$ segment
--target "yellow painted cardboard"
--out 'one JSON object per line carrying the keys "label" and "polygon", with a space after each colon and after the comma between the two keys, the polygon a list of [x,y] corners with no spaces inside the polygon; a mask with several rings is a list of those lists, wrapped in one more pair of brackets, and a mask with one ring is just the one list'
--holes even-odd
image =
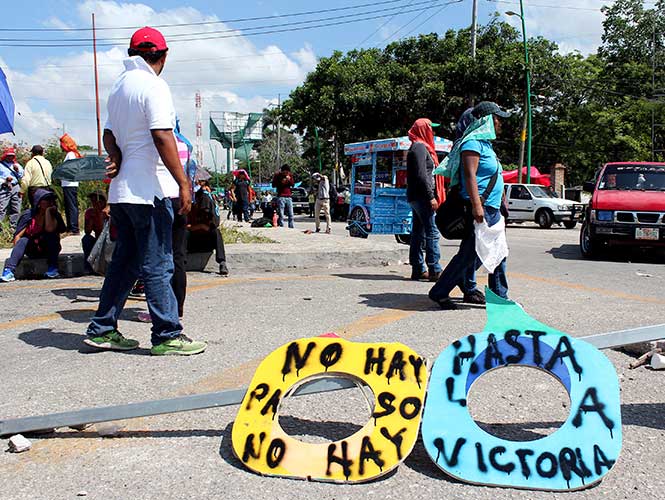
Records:
{"label": "yellow painted cardboard", "polygon": [[[362,482],[374,479],[389,472],[409,455],[417,439],[428,377],[425,360],[410,348],[400,343],[357,343],[334,337],[317,337],[301,339],[282,346],[266,357],[257,369],[239,411],[233,427],[232,442],[234,453],[250,469],[260,474],[323,481],[346,482]],[[374,414],[361,430],[343,440],[321,444],[304,443],[286,434],[278,422],[280,404],[284,396],[296,387],[321,376],[338,376],[362,381],[372,389],[374,396]]]}

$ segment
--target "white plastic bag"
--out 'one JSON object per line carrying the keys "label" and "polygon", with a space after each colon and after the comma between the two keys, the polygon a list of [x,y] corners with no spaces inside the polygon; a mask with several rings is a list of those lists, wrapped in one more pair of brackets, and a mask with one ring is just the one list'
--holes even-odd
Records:
{"label": "white plastic bag", "polygon": [[95,272],[101,275],[105,275],[107,268],[110,263],[115,246],[115,242],[112,241],[110,235],[110,225],[109,221],[106,221],[102,231],[94,245],[88,258],[88,262]]}
{"label": "white plastic bag", "polygon": [[497,266],[508,256],[509,252],[505,232],[505,220],[502,216],[498,222],[491,227],[483,220],[482,224],[474,221],[475,241],[475,246],[476,252],[483,265],[489,273],[493,273]]}

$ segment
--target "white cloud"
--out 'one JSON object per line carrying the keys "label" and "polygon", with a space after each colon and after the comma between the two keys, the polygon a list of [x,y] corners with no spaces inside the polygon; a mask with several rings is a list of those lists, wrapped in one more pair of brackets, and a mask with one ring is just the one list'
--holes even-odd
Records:
{"label": "white cloud", "polygon": [[[102,125],[105,117],[105,99],[114,80],[122,70],[122,63],[132,30],[120,29],[125,26],[162,25],[209,22],[216,23],[195,26],[162,28],[170,48],[163,76],[170,86],[184,132],[191,140],[195,140],[195,92],[200,89],[203,99],[204,148],[209,159],[207,140],[209,111],[220,110],[245,112],[260,111],[268,104],[276,100],[275,88],[293,88],[304,80],[306,74],[315,67],[317,61],[313,48],[307,44],[288,55],[277,44],[258,48],[248,37],[214,38],[231,32],[213,33],[232,29],[216,18],[189,7],[161,10],[156,10],[145,4],[98,0],[87,0],[80,3],[73,16],[67,20],[49,19],[46,24],[59,27],[73,25],[86,27],[90,25],[90,15],[94,10],[97,27],[110,28],[98,31],[98,61],[102,118]],[[21,116],[16,117],[17,138],[33,143],[52,137],[63,123],[80,144],[96,145],[93,62],[92,50],[82,47],[80,51],[61,57],[47,57],[34,69],[9,67],[1,61]],[[210,40],[178,41],[179,38],[200,38],[210,31]],[[72,32],[71,38],[80,38],[84,32]],[[106,43],[119,43],[121,46],[107,46]]]}
{"label": "white cloud", "polygon": [[[584,55],[595,53],[600,44],[603,31],[602,23],[605,16],[600,10],[602,4],[596,0],[577,0],[555,8],[531,7],[525,1],[525,15],[527,35],[531,37],[542,36],[550,40],[557,42],[562,53],[577,51]],[[505,20],[521,32],[521,22],[518,16],[507,16],[504,11],[509,11],[511,6],[505,4],[505,8],[500,10]],[[518,10],[513,7],[512,10]]]}

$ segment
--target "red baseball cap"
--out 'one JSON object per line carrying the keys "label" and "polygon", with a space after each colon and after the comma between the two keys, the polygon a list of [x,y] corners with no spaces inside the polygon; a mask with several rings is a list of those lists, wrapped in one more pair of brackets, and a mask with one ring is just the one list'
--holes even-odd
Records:
{"label": "red baseball cap", "polygon": [[[159,30],[149,27],[143,27],[136,31],[132,36],[130,42],[130,49],[142,51],[153,52],[160,51],[168,49],[165,39]],[[150,43],[154,46],[147,48],[141,47],[139,46],[144,43]]]}
{"label": "red baseball cap", "polygon": [[1,161],[8,157],[16,157],[16,153],[14,148],[12,147],[9,147],[5,148],[0,157],[0,161]]}

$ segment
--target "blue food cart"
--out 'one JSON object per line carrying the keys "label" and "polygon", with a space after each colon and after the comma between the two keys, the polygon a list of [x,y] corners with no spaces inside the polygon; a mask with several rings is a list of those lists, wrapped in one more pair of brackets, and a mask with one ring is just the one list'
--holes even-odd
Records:
{"label": "blue food cart", "polygon": [[[412,216],[411,209],[406,197],[406,159],[411,143],[408,137],[400,137],[347,144],[343,147],[345,155],[351,157],[351,195],[348,225],[347,229],[352,237],[367,238],[369,234],[394,234],[398,242],[406,243],[412,227]],[[435,147],[438,153],[448,154],[452,147],[452,141],[439,137],[435,137]]]}

